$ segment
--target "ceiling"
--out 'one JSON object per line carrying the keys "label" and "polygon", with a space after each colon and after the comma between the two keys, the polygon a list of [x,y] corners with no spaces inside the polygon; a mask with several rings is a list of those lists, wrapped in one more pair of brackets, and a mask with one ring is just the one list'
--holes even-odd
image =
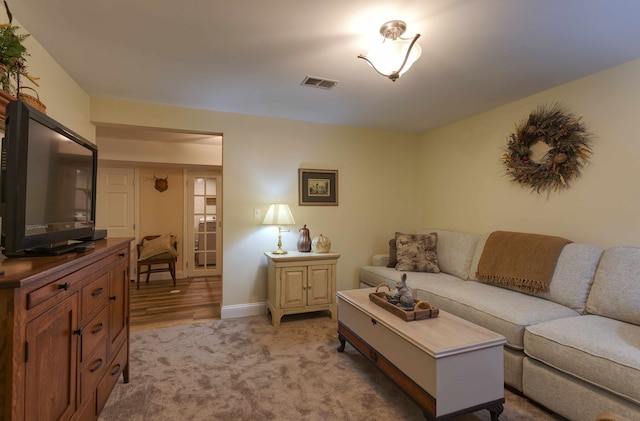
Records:
{"label": "ceiling", "polygon": [[[419,133],[640,57],[640,0],[332,0],[314,1],[292,0],[186,0],[8,0],[14,17],[91,96],[111,98],[342,125]],[[422,58],[396,83],[384,78],[355,56],[367,52],[372,41],[380,42],[379,25],[391,19],[403,19],[408,25],[407,34],[421,33]],[[300,86],[306,75],[340,81],[332,90]],[[40,75],[42,84],[47,84],[46,75]]]}

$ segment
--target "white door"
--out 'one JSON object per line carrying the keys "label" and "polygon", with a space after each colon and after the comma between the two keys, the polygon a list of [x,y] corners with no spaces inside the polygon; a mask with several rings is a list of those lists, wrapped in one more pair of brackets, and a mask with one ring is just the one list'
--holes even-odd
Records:
{"label": "white door", "polygon": [[187,230],[186,254],[185,258],[188,277],[221,275],[221,229],[222,225],[221,220],[222,199],[221,190],[221,174],[213,172],[189,171],[187,175],[186,202]]}
{"label": "white door", "polygon": [[[98,171],[97,190],[96,225],[98,229],[107,229],[108,237],[130,237],[135,238],[135,168],[103,168],[99,166]],[[135,262],[137,258],[135,248],[135,242],[131,242],[130,265],[132,278],[136,267]]]}

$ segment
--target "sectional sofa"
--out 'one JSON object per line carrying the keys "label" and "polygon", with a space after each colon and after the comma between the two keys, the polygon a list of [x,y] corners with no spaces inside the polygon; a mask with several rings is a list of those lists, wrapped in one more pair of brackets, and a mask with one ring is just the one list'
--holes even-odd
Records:
{"label": "sectional sofa", "polygon": [[504,352],[505,383],[561,416],[577,421],[592,420],[605,411],[617,413],[631,420],[640,420],[640,248],[614,247],[604,250],[594,245],[571,243],[562,246],[547,291],[528,294],[516,289],[478,281],[477,274],[480,259],[490,233],[476,234],[433,229],[426,229],[419,232],[437,234],[436,250],[439,273],[418,272],[404,272],[388,266],[389,253],[372,256],[372,264],[359,269],[360,287],[372,287],[384,283],[392,287],[407,273],[407,285],[413,289],[416,297],[451,313],[503,335],[507,341]]}

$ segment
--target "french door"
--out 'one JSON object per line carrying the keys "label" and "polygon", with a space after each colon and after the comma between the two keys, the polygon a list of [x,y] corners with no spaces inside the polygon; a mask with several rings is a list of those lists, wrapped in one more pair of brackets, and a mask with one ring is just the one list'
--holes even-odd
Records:
{"label": "french door", "polygon": [[187,225],[186,229],[187,239],[186,263],[187,275],[191,277],[221,275],[222,271],[221,264],[221,227],[222,191],[221,174],[215,172],[187,171],[186,205]]}

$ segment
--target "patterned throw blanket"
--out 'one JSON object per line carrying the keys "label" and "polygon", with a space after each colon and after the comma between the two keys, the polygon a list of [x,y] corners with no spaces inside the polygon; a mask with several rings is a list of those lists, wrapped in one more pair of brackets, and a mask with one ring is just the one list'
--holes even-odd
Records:
{"label": "patterned throw blanket", "polygon": [[548,291],[558,258],[564,246],[572,241],[560,237],[523,233],[499,231],[495,231],[488,237],[478,264],[477,277],[480,281],[496,284],[534,294]]}

